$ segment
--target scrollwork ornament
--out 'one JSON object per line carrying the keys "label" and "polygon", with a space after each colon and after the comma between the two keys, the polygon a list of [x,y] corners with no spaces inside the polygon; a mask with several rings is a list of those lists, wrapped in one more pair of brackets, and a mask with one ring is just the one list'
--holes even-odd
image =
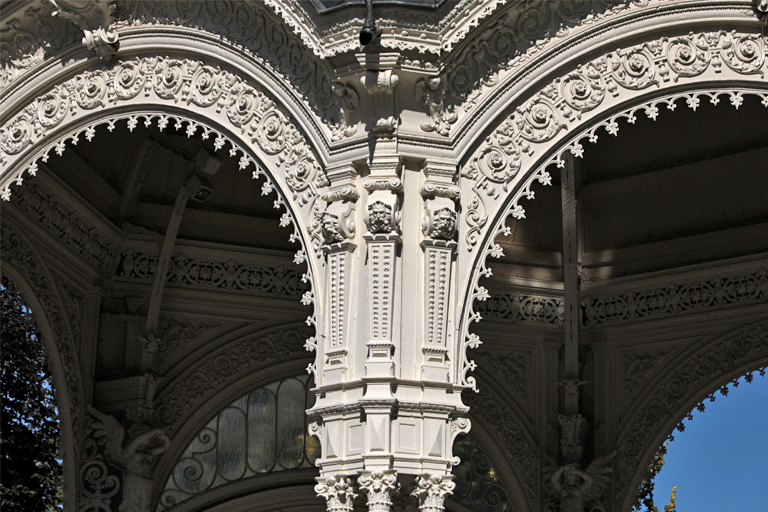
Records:
{"label": "scrollwork ornament", "polygon": [[481,232],[487,222],[488,218],[487,209],[481,195],[475,190],[473,190],[473,197],[465,216],[466,221],[469,227],[465,238],[467,242],[467,246],[470,251],[478,243]]}
{"label": "scrollwork ornament", "polygon": [[240,127],[244,130],[246,125],[250,122],[263,103],[262,95],[253,88],[242,83],[236,83],[230,88],[226,103],[226,112],[229,119],[235,126]]}
{"label": "scrollwork ornament", "polygon": [[5,126],[0,131],[0,147],[9,155],[17,154],[26,148],[31,142],[32,132],[32,128],[27,116],[21,115]]}
{"label": "scrollwork ornament", "polygon": [[110,512],[112,500],[120,489],[120,482],[117,476],[109,474],[109,470],[103,460],[103,456],[97,453],[97,445],[93,439],[88,439],[84,442],[83,461],[80,470],[80,495],[78,499],[79,510],[86,512]]}
{"label": "scrollwork ornament", "polygon": [[592,110],[601,104],[605,96],[605,83],[600,72],[594,66],[590,65],[584,69],[580,67],[577,71],[566,76],[560,83],[560,89],[566,104],[576,111],[576,117],[580,119],[582,113]]}
{"label": "scrollwork ornament", "polygon": [[274,155],[280,153],[285,149],[287,136],[286,129],[287,120],[281,113],[275,110],[271,110],[265,114],[259,123],[255,134],[255,138],[262,150],[269,155]]}
{"label": "scrollwork ornament", "polygon": [[75,84],[75,98],[79,106],[84,109],[89,110],[106,104],[106,96],[108,88],[107,83],[107,77],[103,71],[93,71],[77,77]]}
{"label": "scrollwork ornament", "polygon": [[191,93],[186,102],[193,103],[199,106],[206,107],[212,105],[218,100],[222,93],[222,86],[225,81],[225,74],[218,69],[208,66],[200,66],[193,76],[191,82]]}
{"label": "scrollwork ornament", "polygon": [[185,68],[184,63],[178,60],[167,60],[159,63],[155,73],[154,89],[156,94],[163,99],[172,99],[176,101],[180,100],[182,88],[184,84]]}
{"label": "scrollwork ornament", "polygon": [[475,167],[481,172],[483,176],[495,183],[509,183],[519,172],[521,163],[520,158],[520,153],[513,142],[505,148],[495,145],[490,145],[483,148],[476,158],[475,162]]}
{"label": "scrollwork ornament", "polygon": [[124,61],[116,65],[113,71],[113,86],[116,97],[123,100],[129,99],[137,96],[144,86],[146,82],[146,70],[141,61]]}
{"label": "scrollwork ornament", "polygon": [[[300,203],[304,204],[309,201],[308,190],[318,175],[324,177],[317,163],[308,152],[306,148],[291,150],[289,157],[286,161],[286,181],[293,193],[295,199],[303,192]],[[323,186],[322,182],[317,185]]]}
{"label": "scrollwork ornament", "polygon": [[761,41],[761,36],[757,35],[737,35],[735,31],[724,37],[725,41],[722,44],[722,49],[720,53],[726,65],[736,72],[744,74],[757,74],[764,75],[762,68],[765,61],[765,43]]}
{"label": "scrollwork ornament", "polygon": [[634,48],[615,57],[611,60],[611,77],[620,85],[628,89],[635,90],[643,89],[657,83],[656,76],[656,70],[653,57],[647,49],[643,48]]}
{"label": "scrollwork ornament", "polygon": [[565,128],[564,124],[557,113],[555,107],[547,100],[543,98],[539,99],[522,107],[518,107],[516,112],[515,121],[521,137],[528,141],[538,143],[549,141],[561,130]]}
{"label": "scrollwork ornament", "polygon": [[702,73],[709,67],[711,59],[711,47],[705,38],[699,37],[694,40],[692,33],[689,36],[672,39],[667,46],[666,56],[671,69],[675,71],[679,76],[690,77],[696,76]]}
{"label": "scrollwork ornament", "polygon": [[48,128],[56,125],[60,123],[66,114],[69,106],[69,94],[64,86],[58,86],[52,91],[37,99],[37,119],[43,127]]}

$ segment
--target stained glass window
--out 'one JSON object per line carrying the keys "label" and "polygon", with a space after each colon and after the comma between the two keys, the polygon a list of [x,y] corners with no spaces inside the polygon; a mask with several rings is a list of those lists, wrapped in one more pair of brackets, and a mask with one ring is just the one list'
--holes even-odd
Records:
{"label": "stained glass window", "polygon": [[230,482],[266,473],[299,468],[315,468],[314,463],[320,454],[319,441],[307,433],[307,419],[305,410],[314,406],[315,396],[309,391],[313,384],[309,376],[303,375],[274,382],[250,392],[234,401],[215,416],[198,432],[183,453],[170,475],[163,490],[156,512],[160,512],[197,494]]}

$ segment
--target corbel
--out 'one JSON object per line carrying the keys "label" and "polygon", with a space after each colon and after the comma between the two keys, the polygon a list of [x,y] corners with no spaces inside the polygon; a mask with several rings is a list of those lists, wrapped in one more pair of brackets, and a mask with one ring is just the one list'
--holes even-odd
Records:
{"label": "corbel", "polygon": [[394,102],[394,89],[399,81],[398,75],[393,71],[400,61],[400,53],[360,53],[355,55],[366,73],[359,79],[367,92],[375,98],[375,116],[371,120],[372,132],[384,135],[392,134],[397,127],[398,120],[395,115]]}
{"label": "corbel", "polygon": [[77,5],[82,2],[73,2],[69,0],[49,0],[56,9],[52,14],[68,20],[84,32],[82,43],[89,50],[94,51],[96,55],[105,60],[110,60],[118,49],[118,33],[114,26],[116,5],[114,0],[91,0],[84,5]]}

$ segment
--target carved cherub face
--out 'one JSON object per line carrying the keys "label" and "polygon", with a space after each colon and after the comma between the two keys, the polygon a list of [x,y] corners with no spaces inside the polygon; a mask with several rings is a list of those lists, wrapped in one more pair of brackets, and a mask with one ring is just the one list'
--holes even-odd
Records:
{"label": "carved cherub face", "polygon": [[389,233],[391,230],[391,213],[392,211],[390,206],[380,201],[377,201],[368,206],[369,229],[373,233]]}

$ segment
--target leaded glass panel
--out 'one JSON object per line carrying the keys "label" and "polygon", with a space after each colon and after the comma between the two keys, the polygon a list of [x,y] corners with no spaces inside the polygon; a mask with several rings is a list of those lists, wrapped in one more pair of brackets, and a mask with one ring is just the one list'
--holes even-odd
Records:
{"label": "leaded glass panel", "polygon": [[270,472],[301,468],[315,468],[314,463],[321,453],[317,439],[308,435],[305,410],[314,405],[315,397],[310,390],[314,383],[308,375],[302,375],[271,383],[242,396],[222,410],[201,429],[186,448],[170,475],[163,490],[156,512],[160,512],[197,494],[226,483]]}
{"label": "leaded glass panel", "polygon": [[457,438],[453,446],[453,453],[460,458],[460,463],[453,468],[454,480],[456,486],[451,499],[476,512],[506,512],[511,511],[508,495],[496,470],[489,459],[481,450],[478,444],[468,435],[462,435]]}

